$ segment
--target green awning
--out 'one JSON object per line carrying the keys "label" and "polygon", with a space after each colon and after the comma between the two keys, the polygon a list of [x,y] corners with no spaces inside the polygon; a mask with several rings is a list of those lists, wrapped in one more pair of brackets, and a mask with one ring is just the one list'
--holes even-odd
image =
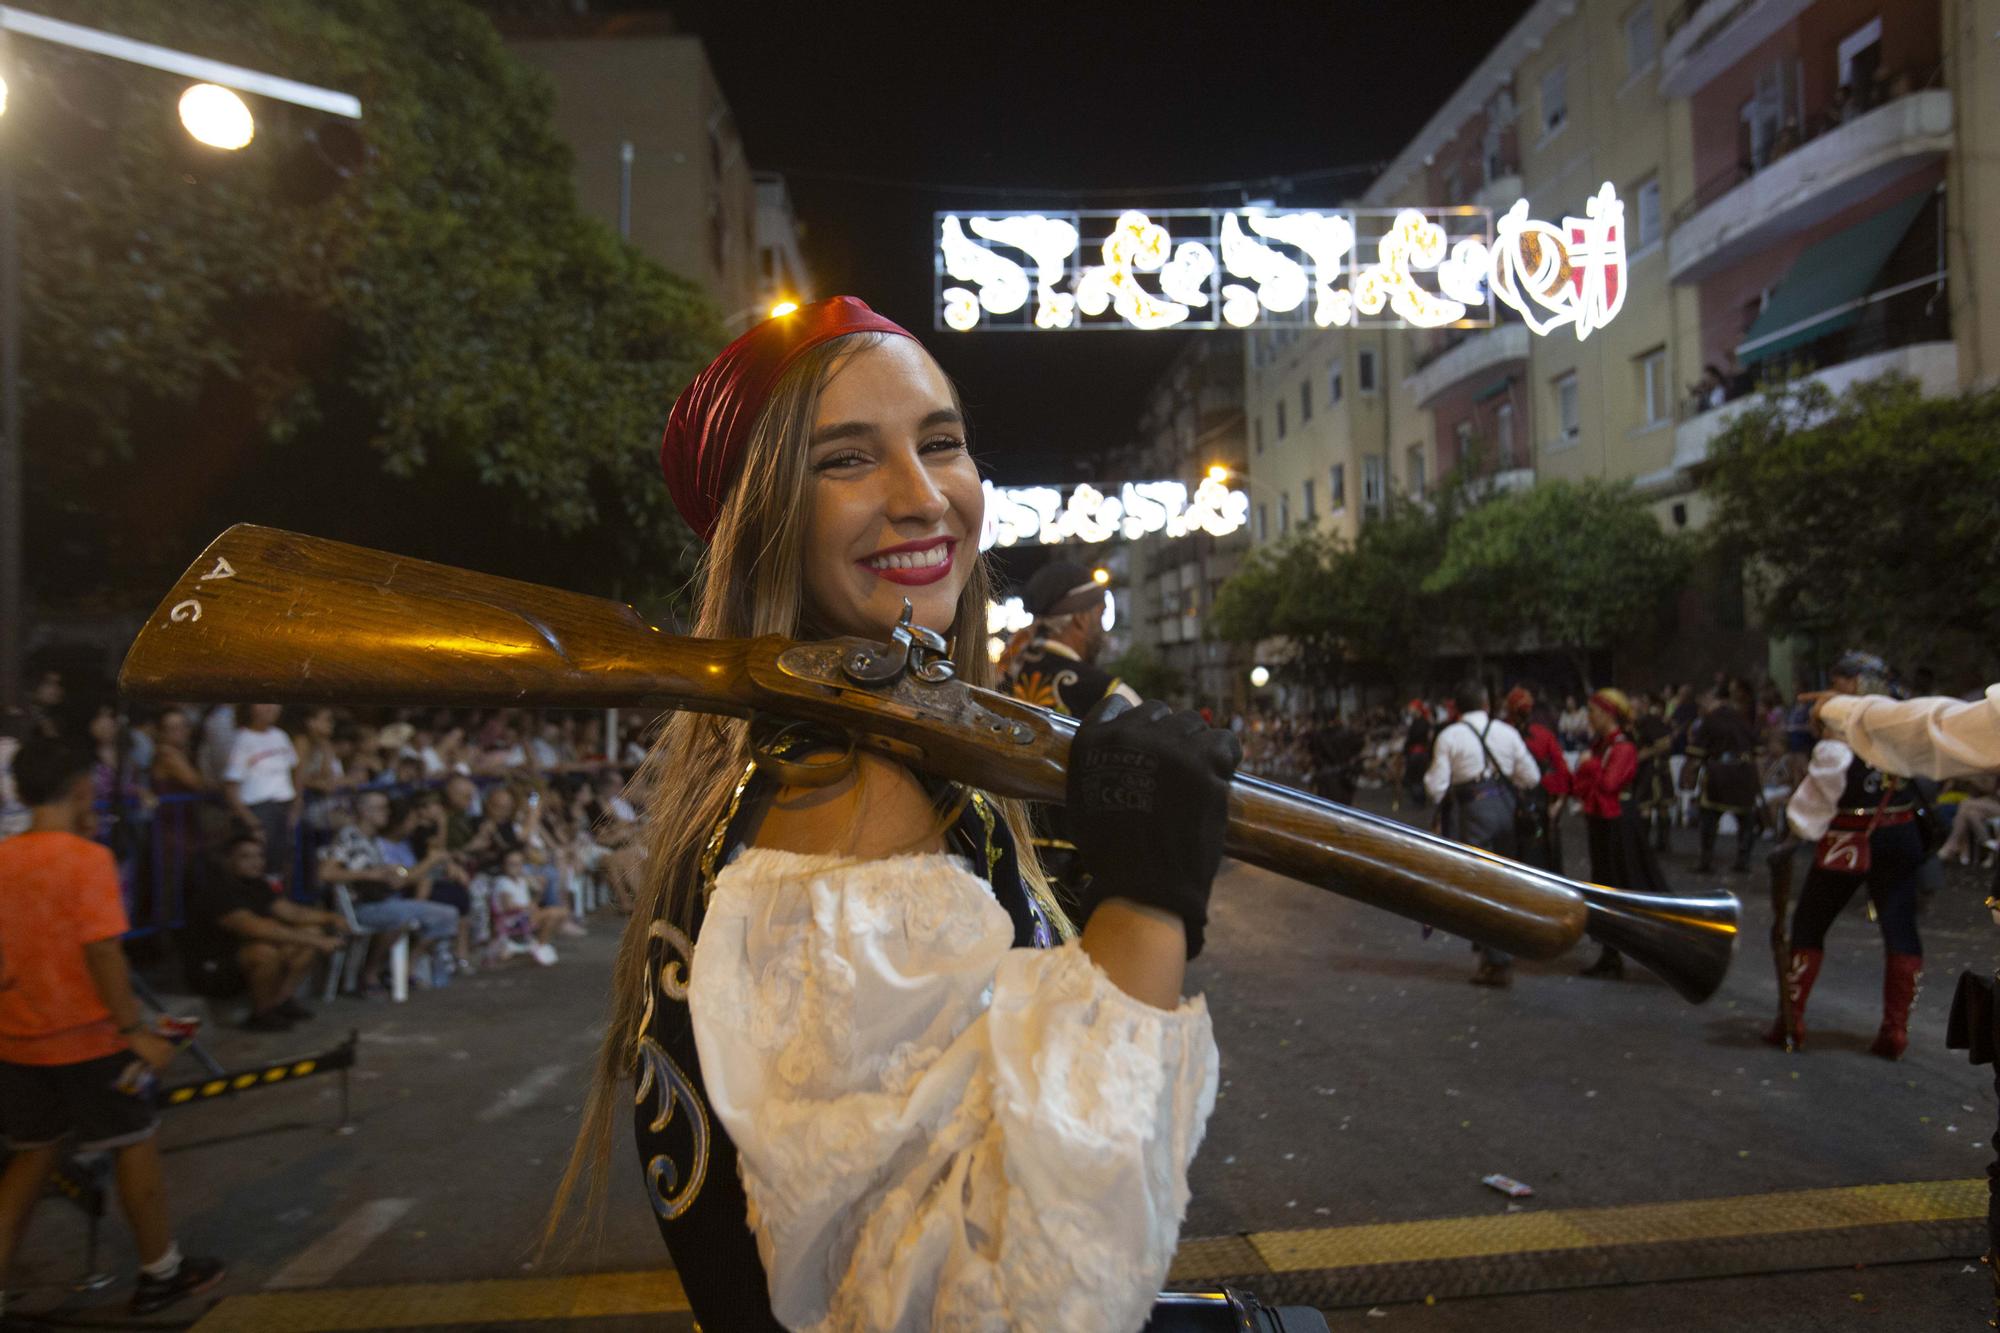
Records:
{"label": "green awning", "polygon": [[1745,335],[1737,350],[1739,363],[1747,367],[1850,326],[1861,318],[1865,299],[1889,258],[1932,195],[1928,190],[1889,207],[1808,247],[1799,255]]}

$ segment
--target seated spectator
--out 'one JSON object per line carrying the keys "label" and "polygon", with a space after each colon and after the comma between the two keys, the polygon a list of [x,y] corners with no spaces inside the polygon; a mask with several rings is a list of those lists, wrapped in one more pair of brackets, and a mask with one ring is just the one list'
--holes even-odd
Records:
{"label": "seated spectator", "polygon": [[549,939],[569,920],[569,910],[563,906],[538,906],[527,873],[525,858],[519,850],[507,852],[498,874],[490,878],[495,945],[504,951],[507,945],[522,946],[543,966],[555,964],[558,957]]}
{"label": "seated spectator", "polygon": [[256,1032],[281,1032],[314,1015],[293,994],[320,955],[333,955],[344,946],[347,925],[337,914],[298,904],[284,895],[277,880],[267,872],[265,847],[260,837],[248,831],[234,834],[225,845],[219,864],[195,886],[188,905],[188,926],[183,945],[191,985],[200,993],[221,999],[248,988],[251,1009],[244,1027]]}
{"label": "seated spectator", "polygon": [[[1984,848],[1988,843],[1987,827],[1991,820],[2000,819],[2000,799],[1996,799],[1996,781],[1989,777],[1960,780],[1968,794],[1954,806],[1950,835],[1939,850],[1940,857],[1947,862],[1955,858],[1963,865],[1972,865],[1976,852]],[[1992,856],[1985,859],[1990,864]]]}
{"label": "seated spectator", "polygon": [[632,803],[623,795],[621,774],[615,769],[608,769],[598,774],[594,798],[588,805],[592,811],[590,829],[594,841],[607,850],[600,866],[620,911],[629,914],[634,911],[643,885],[643,872],[646,848],[638,815]]}
{"label": "seated spectator", "polygon": [[381,791],[366,791],[358,796],[355,821],[340,829],[320,855],[319,872],[322,885],[345,885],[352,896],[356,921],[375,934],[363,972],[363,994],[371,994],[379,985],[379,972],[389,943],[398,933],[415,930],[420,945],[431,952],[433,985],[445,984],[454,970],[460,914],[455,907],[427,898],[405,896],[418,863],[408,845],[392,844],[384,835],[390,823],[390,799]]}
{"label": "seated spectator", "polygon": [[455,971],[469,974],[473,969],[470,947],[476,922],[471,891],[472,876],[462,857],[448,851],[447,814],[441,792],[426,788],[392,803],[387,845],[401,844],[414,859],[412,897],[446,904],[460,913],[454,950]]}

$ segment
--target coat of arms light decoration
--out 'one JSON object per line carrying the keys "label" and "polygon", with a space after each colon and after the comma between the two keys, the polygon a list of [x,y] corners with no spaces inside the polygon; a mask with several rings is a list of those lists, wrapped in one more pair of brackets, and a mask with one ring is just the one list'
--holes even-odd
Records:
{"label": "coat of arms light decoration", "polygon": [[940,330],[1213,329],[1265,326],[1335,328],[1377,326],[1490,327],[1498,304],[1515,309],[1535,335],[1571,326],[1580,341],[1617,316],[1626,292],[1624,207],[1608,181],[1584,204],[1584,217],[1565,216],[1559,225],[1532,219],[1523,199],[1495,219],[1489,209],[1472,206],[1282,211],[1267,208],[1073,211],[1062,213],[936,214],[936,324]]}

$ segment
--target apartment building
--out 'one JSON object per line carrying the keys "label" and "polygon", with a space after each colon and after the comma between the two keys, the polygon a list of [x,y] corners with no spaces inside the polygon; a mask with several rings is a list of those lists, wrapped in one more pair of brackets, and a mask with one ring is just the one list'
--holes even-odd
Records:
{"label": "apartment building", "polygon": [[1697,483],[1709,443],[1772,374],[1814,376],[1836,388],[1895,369],[1942,393],[2000,375],[2000,329],[1981,324],[1981,311],[2000,312],[2000,262],[1976,222],[2000,197],[1993,166],[2000,116],[2000,0],[1539,0],[1357,200],[1362,207],[1478,203],[1499,213],[1524,196],[1534,217],[1557,221],[1608,180],[1625,203],[1626,299],[1619,317],[1581,342],[1566,330],[1536,338],[1507,310],[1492,329],[1255,330],[1244,353],[1257,542],[1278,540],[1300,522],[1351,534],[1390,490],[1417,497],[1463,460],[1498,490],[1555,478],[1631,481],[1670,526],[1698,526],[1705,515]]}
{"label": "apartment building", "polygon": [[582,208],[613,226],[643,253],[707,291],[732,334],[765,316],[774,300],[809,300],[810,286],[798,248],[798,227],[782,177],[752,171],[730,109],[699,38],[676,30],[668,14],[579,14],[502,21],[511,52],[549,77],[555,89],[554,127],[574,153],[577,194]]}
{"label": "apartment building", "polygon": [[[1808,375],[1837,388],[1893,370],[1910,375],[1932,392],[1946,393],[1994,375],[1993,354],[1979,343],[1977,279],[1995,281],[1959,194],[1991,196],[1991,107],[1998,84],[1976,80],[1981,65],[1991,72],[1997,7],[1924,0],[1824,0],[1734,7],[1714,3],[1686,7],[1663,52],[1662,91],[1687,107],[1692,129],[1692,188],[1671,214],[1667,269],[1676,287],[1695,293],[1701,317],[1691,349],[1709,380],[1705,395],[1688,403],[1675,433],[1674,466],[1683,473],[1699,467],[1715,434],[1740,412],[1766,374]],[[1959,30],[1983,7],[1984,21]]]}
{"label": "apartment building", "polygon": [[[1252,656],[1247,647],[1205,635],[1216,592],[1236,570],[1251,543],[1250,531],[1241,529],[1221,538],[1200,531],[1174,538],[1159,532],[1106,548],[1101,559],[1112,572],[1119,613],[1117,648],[1144,648],[1183,678],[1195,702],[1242,708]],[[1176,480],[1194,489],[1213,466],[1229,469],[1231,486],[1241,485],[1247,464],[1240,340],[1217,332],[1191,338],[1154,386],[1131,442],[1109,459],[1119,481]]]}

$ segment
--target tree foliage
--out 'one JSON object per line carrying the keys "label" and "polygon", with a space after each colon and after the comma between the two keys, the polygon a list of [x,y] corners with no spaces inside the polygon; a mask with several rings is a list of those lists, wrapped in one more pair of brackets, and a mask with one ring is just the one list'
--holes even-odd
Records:
{"label": "tree foliage", "polygon": [[1294,651],[1287,667],[1302,682],[1317,688],[1362,678],[1403,684],[1437,653],[1460,653],[1479,658],[1531,646],[1568,650],[1582,673],[1589,649],[1611,645],[1655,617],[1664,599],[1686,576],[1683,545],[1662,532],[1644,505],[1623,488],[1551,482],[1525,491],[1492,495],[1471,468],[1449,476],[1426,503],[1395,498],[1381,517],[1364,522],[1353,541],[1308,528],[1255,552],[1218,594],[1214,628],[1221,637],[1243,641],[1288,638]]}
{"label": "tree foliage", "polygon": [[119,62],[65,55],[17,38],[10,114],[18,114],[26,288],[29,482],[35,522],[31,577],[47,596],[132,585],[176,570],[221,523],[247,517],[606,590],[675,579],[687,538],[660,485],[653,454],[668,402],[720,340],[716,315],[696,289],[633,251],[575,206],[568,153],[551,129],[551,93],[542,78],[509,56],[487,19],[462,1],[187,0],[171,5],[66,0],[41,6],[64,18],[356,94],[366,155],[345,181],[322,168],[343,129],[332,117],[253,98],[258,138],[238,155],[192,145],[172,114],[180,80]]}
{"label": "tree foliage", "polygon": [[1812,380],[1774,388],[1712,439],[1704,487],[1717,506],[1710,532],[1722,548],[1746,558],[1765,621],[1774,629],[1875,646],[1899,660],[1988,678],[2000,656],[1993,627],[2000,624],[2000,389],[1989,388],[1946,397],[1925,397],[1912,379],[1891,376],[1855,384],[1838,396]]}
{"label": "tree foliage", "polygon": [[1579,484],[1553,480],[1473,506],[1453,528],[1438,566],[1424,579],[1425,592],[1458,599],[1461,622],[1468,613],[1481,617],[1477,631],[1488,643],[1500,636],[1528,638],[1540,646],[1568,652],[1580,678],[1587,682],[1589,650],[1616,644],[1644,630],[1658,618],[1664,601],[1685,582],[1690,564],[1684,543],[1662,530],[1652,513],[1628,488],[1591,480]]}
{"label": "tree foliage", "polygon": [[1399,678],[1434,648],[1440,630],[1433,602],[1416,587],[1435,560],[1455,507],[1427,507],[1395,497],[1382,517],[1365,523],[1354,541],[1316,527],[1301,527],[1277,543],[1256,549],[1219,591],[1214,610],[1214,633],[1223,638],[1247,643],[1279,637],[1290,642],[1290,657],[1280,666],[1287,676],[1315,690],[1332,688],[1361,677]]}

